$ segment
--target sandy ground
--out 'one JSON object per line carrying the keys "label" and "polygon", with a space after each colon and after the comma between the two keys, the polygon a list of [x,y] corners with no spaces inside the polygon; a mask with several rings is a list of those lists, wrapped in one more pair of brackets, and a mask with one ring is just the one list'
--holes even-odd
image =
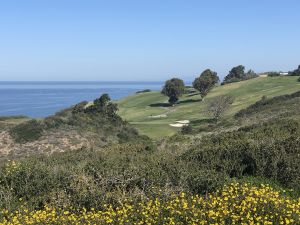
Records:
{"label": "sandy ground", "polygon": [[76,131],[72,131],[61,133],[50,133],[42,137],[35,141],[21,144],[15,142],[7,131],[2,131],[4,132],[0,132],[0,158],[9,155],[23,155],[43,153],[50,154],[54,152],[63,152],[63,151],[79,149],[85,147],[90,147],[90,143],[87,138],[82,136]]}

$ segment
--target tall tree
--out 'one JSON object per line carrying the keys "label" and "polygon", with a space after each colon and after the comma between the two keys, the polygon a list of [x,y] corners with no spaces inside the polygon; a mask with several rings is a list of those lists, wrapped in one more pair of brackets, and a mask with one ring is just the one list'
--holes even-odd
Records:
{"label": "tall tree", "polygon": [[230,82],[230,80],[236,79],[241,80],[245,75],[245,67],[243,65],[239,65],[239,66],[234,67],[230,70],[228,75],[224,78],[224,83],[226,83]]}
{"label": "tall tree", "polygon": [[169,97],[169,103],[173,105],[177,102],[179,98],[184,92],[185,86],[183,80],[182,80],[178,78],[173,78],[171,79],[166,81],[164,86],[161,92],[163,94]]}
{"label": "tall tree", "polygon": [[200,92],[201,97],[204,98],[207,94],[215,85],[215,84],[219,82],[219,78],[217,75],[217,73],[209,69],[206,69],[206,70],[202,72],[200,76],[195,79],[193,83],[193,87]]}

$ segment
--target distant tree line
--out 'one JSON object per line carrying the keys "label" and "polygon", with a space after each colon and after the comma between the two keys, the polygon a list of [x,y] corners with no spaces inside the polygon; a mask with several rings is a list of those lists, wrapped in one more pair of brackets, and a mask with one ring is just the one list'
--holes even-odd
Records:
{"label": "distant tree line", "polygon": [[[295,70],[287,72],[287,73],[280,72],[274,71],[269,72],[265,73],[270,77],[273,77],[285,75],[290,76],[300,76],[300,66],[299,64],[298,68],[295,69]],[[300,82],[300,77],[299,80]]]}

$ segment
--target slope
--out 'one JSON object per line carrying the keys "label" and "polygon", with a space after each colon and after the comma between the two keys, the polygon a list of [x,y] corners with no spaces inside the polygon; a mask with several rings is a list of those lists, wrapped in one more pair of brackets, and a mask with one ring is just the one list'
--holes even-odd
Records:
{"label": "slope", "polygon": [[157,139],[164,136],[169,136],[177,132],[180,129],[172,127],[169,124],[173,123],[179,120],[189,120],[196,126],[202,123],[206,120],[210,118],[206,110],[208,102],[218,95],[229,94],[235,98],[234,102],[231,108],[226,114],[226,118],[231,119],[235,113],[259,100],[262,96],[271,97],[292,93],[300,90],[300,83],[296,81],[298,77],[260,77],[249,80],[215,87],[207,96],[203,102],[200,96],[192,93],[183,95],[176,107],[168,107],[167,102],[168,98],[162,95],[158,92],[141,93],[121,99],[118,103],[119,107],[119,115],[137,128],[140,132],[142,134],[148,135],[149,137]]}

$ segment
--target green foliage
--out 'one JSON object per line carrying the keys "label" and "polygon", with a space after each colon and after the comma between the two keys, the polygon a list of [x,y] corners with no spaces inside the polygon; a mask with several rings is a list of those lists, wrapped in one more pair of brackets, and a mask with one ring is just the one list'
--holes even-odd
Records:
{"label": "green foliage", "polygon": [[191,124],[190,124],[183,126],[181,129],[181,133],[184,134],[189,134],[193,133],[193,129]]}
{"label": "green foliage", "polygon": [[[106,94],[103,94],[100,98],[96,99],[93,104],[87,107],[88,102],[84,101],[72,107],[63,110],[38,122],[39,121],[34,120],[14,126],[10,129],[10,133],[16,142],[23,143],[37,140],[42,134],[49,135],[48,131],[53,133],[60,132],[64,130],[74,130],[88,137],[93,143],[118,142],[130,141],[128,140],[139,138],[137,130],[124,121],[122,119],[117,113],[118,109],[117,104],[110,101],[110,97]],[[94,140],[95,138],[100,140]]]}
{"label": "green foliage", "polygon": [[225,77],[223,82],[222,84],[232,83],[234,82],[238,82],[244,80],[248,80],[259,76],[252,70],[249,70],[249,71],[245,73],[245,67],[243,65],[239,65],[239,66],[234,67],[230,70],[229,74]]}
{"label": "green foliage", "polygon": [[148,139],[109,146],[103,149],[95,150],[84,149],[62,153],[55,153],[50,156],[33,156],[17,161],[16,166],[12,168],[2,164],[0,171],[0,207],[11,208],[18,208],[21,203],[20,198],[27,202],[31,208],[38,208],[47,203],[55,207],[72,207],[100,208],[105,203],[115,204],[129,197],[134,198],[154,197],[159,194],[167,197],[179,190],[201,194],[212,191],[233,179],[245,179],[249,176],[271,180],[285,187],[300,190],[300,161],[299,157],[300,149],[300,123],[292,120],[280,120],[258,126],[246,127],[236,131],[206,136],[200,139],[189,139],[189,137],[178,134],[160,145],[156,146],[152,141]]}
{"label": "green foliage", "polygon": [[33,120],[28,121],[15,126],[10,129],[10,134],[14,139],[16,142],[20,143],[24,143],[37,140],[38,139],[42,136],[43,130],[43,125],[39,122],[37,120],[33,119]]}
{"label": "green foliage", "polygon": [[225,174],[220,173],[214,170],[204,169],[202,169],[198,167],[197,167],[193,169],[191,167],[188,171],[188,172],[185,177],[185,184],[188,186],[186,187],[190,192],[198,194],[205,194],[209,192],[213,191],[222,186],[229,180],[228,176]]}
{"label": "green foliage", "polygon": [[94,100],[93,105],[90,106],[85,109],[85,112],[88,113],[93,114],[97,113],[102,115],[110,120],[121,120],[121,119],[117,114],[118,109],[117,104],[113,103],[110,98],[108,94],[104,94],[100,96],[100,98]]}
{"label": "green foliage", "polygon": [[280,120],[270,123],[266,123],[262,125],[243,128],[237,131],[224,133],[203,138],[199,144],[197,144],[188,151],[183,156],[187,163],[192,165],[193,168],[213,170],[221,174],[225,174],[229,177],[235,177],[240,178],[244,176],[252,176],[265,177],[269,179],[273,179],[285,186],[296,189],[300,188],[300,159],[298,155],[300,152],[300,123],[292,120]]}
{"label": "green foliage", "polygon": [[224,83],[231,83],[229,82],[233,79],[241,79],[243,78],[245,74],[244,69],[245,71],[245,67],[242,65],[238,65],[240,66],[233,67],[230,71],[228,75],[224,78]]}
{"label": "green foliage", "polygon": [[[219,124],[211,123],[213,119],[206,119],[205,123],[210,125],[204,131],[211,132],[218,129],[218,133],[203,136],[196,133],[196,128],[183,127],[181,132],[165,140],[154,142],[145,137],[140,137],[136,131],[119,117],[114,118],[110,116],[115,109],[109,109],[110,102],[106,96],[95,101],[93,105],[89,106],[84,102],[63,111],[38,123],[43,126],[44,131],[49,129],[54,131],[67,127],[75,128],[86,134],[92,133],[99,139],[108,139],[117,138],[118,144],[110,144],[100,148],[85,148],[49,155],[35,155],[20,159],[14,164],[6,160],[0,161],[0,208],[5,208],[9,210],[18,209],[26,201],[29,208],[40,208],[45,204],[59,208],[99,208],[108,203],[116,206],[125,199],[146,199],[159,196],[163,198],[167,198],[181,191],[200,194],[205,194],[233,180],[250,180],[256,183],[258,179],[269,182],[276,187],[282,186],[295,189],[298,194],[300,190],[300,123],[296,120],[273,120],[269,122],[245,127],[234,131],[221,133]],[[278,105],[293,113],[299,111],[299,104],[300,91],[293,94],[272,98],[265,97],[235,117],[250,116],[254,113],[264,114],[266,109],[268,118],[274,115],[273,111],[278,111]],[[191,133],[195,135],[182,135]]]}
{"label": "green foliage", "polygon": [[184,93],[185,87],[183,80],[182,80],[178,78],[173,78],[171,79],[166,81],[164,86],[161,92],[163,94],[169,97],[169,103],[173,105],[174,104],[178,101],[179,97]]}
{"label": "green foliage", "polygon": [[208,69],[204,71],[203,71],[199,77],[195,79],[193,83],[193,87],[197,90],[198,90],[202,98],[206,96],[209,91],[219,82],[219,77],[218,77],[216,72],[214,72],[209,69]]}

